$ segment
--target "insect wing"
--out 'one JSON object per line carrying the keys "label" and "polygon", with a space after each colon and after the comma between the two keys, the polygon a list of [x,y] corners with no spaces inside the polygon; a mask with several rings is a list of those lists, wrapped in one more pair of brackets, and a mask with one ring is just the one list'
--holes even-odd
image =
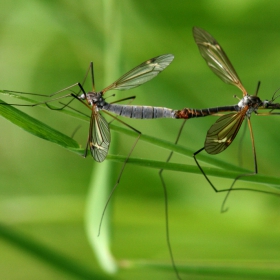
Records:
{"label": "insect wing", "polygon": [[197,27],[193,27],[193,35],[196,43],[202,56],[212,71],[225,82],[237,86],[243,93],[243,95],[247,95],[247,93],[241,82],[230,61],[220,45],[210,34],[203,30]]}
{"label": "insect wing", "polygon": [[110,142],[110,131],[108,123],[102,115],[97,111],[95,107],[92,108],[92,113],[90,125],[89,138],[89,145],[91,153],[93,157],[97,162],[101,162],[104,161],[108,153]]}
{"label": "insect wing", "polygon": [[137,87],[150,80],[156,76],[162,71],[173,61],[174,57],[172,54],[166,54],[148,60],[139,65],[125,74],[120,78],[112,84],[103,90],[101,91],[104,93],[109,90],[115,89],[120,90],[125,90]]}
{"label": "insect wing", "polygon": [[204,146],[207,153],[212,154],[216,154],[220,153],[226,149],[233,141],[237,134],[245,117],[248,108],[246,106],[243,110],[237,113],[230,113],[223,116],[218,119],[210,128],[207,133],[207,134]]}

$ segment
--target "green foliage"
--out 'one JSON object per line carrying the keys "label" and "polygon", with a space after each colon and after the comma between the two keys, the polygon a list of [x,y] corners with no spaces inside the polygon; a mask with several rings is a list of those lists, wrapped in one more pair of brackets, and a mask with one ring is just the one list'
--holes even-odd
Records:
{"label": "green foliage", "polygon": [[63,134],[47,125],[35,119],[15,108],[0,100],[0,112],[1,116],[2,116],[21,128],[30,133],[38,137],[49,141],[57,144],[67,149],[75,152],[79,151],[79,144],[71,138],[64,134]]}
{"label": "green foliage", "polygon": [[[17,127],[1,118],[1,162],[0,205],[1,279],[175,279],[166,243],[163,193],[156,170],[163,167],[169,201],[169,226],[174,258],[182,279],[279,279],[279,197],[240,191],[231,193],[228,202],[229,210],[225,215],[219,212],[225,194],[215,194],[194,164],[192,154],[203,146],[206,133],[215,119],[211,117],[188,121],[178,146],[173,144],[180,126],[180,120],[127,120],[128,124],[143,132],[126,166],[120,183],[106,210],[99,238],[97,236],[102,212],[122,166],[137,134],[115,121],[111,124],[112,142],[108,159],[100,165],[78,155],[83,155],[88,131],[88,112],[80,109],[86,116],[70,109],[51,111],[43,104],[35,108],[2,105],[0,111],[2,116],[17,125]],[[108,97],[109,102],[132,95],[136,96],[135,104],[170,107],[175,109],[185,107],[203,108],[237,103],[231,96],[240,93],[234,88],[222,83],[207,67],[200,55],[192,37],[191,28],[196,25],[210,32],[221,44],[249,92],[253,92],[257,81],[261,78],[262,84],[259,96],[268,100],[279,86],[279,2],[225,1],[165,2],[156,0],[147,2],[127,1],[33,1],[8,1],[1,5],[1,33],[1,88],[49,95],[76,82],[82,82],[87,65],[93,59],[95,67],[95,88],[99,90],[116,80],[119,76],[145,60],[164,53],[173,53],[176,59],[165,71],[152,81],[134,90],[116,93],[115,97]],[[253,116],[252,121],[255,138],[260,175],[241,178],[236,187],[250,188],[267,191],[276,191],[279,186],[279,146],[278,117]],[[252,157],[249,136],[245,135],[241,142],[237,138],[228,150],[217,156],[199,154],[198,159],[217,188],[227,189],[238,174],[252,170]],[[5,102],[30,104],[38,102],[36,98],[23,95],[11,96],[2,90]],[[175,152],[171,163],[165,162],[170,150]],[[73,138],[69,137],[80,123],[82,127]],[[91,91],[91,86],[86,80],[85,89]]]}

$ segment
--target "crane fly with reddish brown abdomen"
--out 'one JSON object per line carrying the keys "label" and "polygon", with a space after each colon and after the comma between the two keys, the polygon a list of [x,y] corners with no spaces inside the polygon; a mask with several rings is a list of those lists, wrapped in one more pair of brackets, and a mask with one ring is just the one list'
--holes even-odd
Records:
{"label": "crane fly with reddish brown abdomen", "polygon": [[[280,109],[280,103],[273,103],[278,96],[273,95],[272,99],[270,101],[266,100],[262,101],[257,95],[258,90],[260,83],[258,83],[257,91],[255,95],[249,95],[240,80],[230,61],[220,45],[211,35],[204,30],[194,26],[193,31],[193,35],[196,43],[202,56],[205,60],[207,64],[214,73],[226,83],[236,86],[242,91],[243,95],[238,104],[213,108],[197,109],[185,108],[174,112],[175,118],[188,120],[188,119],[212,115],[221,117],[211,126],[207,133],[204,145],[205,146],[193,154],[196,163],[202,173],[215,191],[215,192],[228,191],[232,190],[235,183],[241,176],[254,175],[258,173],[256,152],[252,128],[250,118],[252,113],[260,115],[275,115],[280,114],[270,112],[261,114],[257,113],[259,109],[267,109],[271,110]],[[196,158],[199,153],[204,150],[209,154],[214,155],[222,152],[229,147],[235,138],[245,118],[247,119],[251,138],[254,162],[254,172],[247,174],[242,174],[236,178],[229,189],[219,190],[214,186],[201,167]],[[222,211],[224,211],[224,204],[229,192],[226,197],[222,206]],[[251,190],[253,189],[242,188],[242,190]],[[270,193],[265,191],[253,190],[261,192]],[[178,142],[178,137],[177,138],[176,143]]]}

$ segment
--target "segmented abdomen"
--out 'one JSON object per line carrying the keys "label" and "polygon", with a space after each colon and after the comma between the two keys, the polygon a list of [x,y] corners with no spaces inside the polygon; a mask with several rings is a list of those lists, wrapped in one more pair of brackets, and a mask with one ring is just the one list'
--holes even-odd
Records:
{"label": "segmented abdomen", "polygon": [[142,106],[123,105],[117,104],[107,104],[103,106],[102,110],[105,110],[124,117],[140,119],[144,119],[163,118],[175,118],[175,111],[171,109],[162,107]]}
{"label": "segmented abdomen", "polygon": [[175,118],[184,119],[188,119],[192,118],[208,116],[208,115],[212,115],[224,112],[240,111],[240,107],[237,105],[230,105],[232,106],[227,106],[211,108],[201,109],[195,109],[185,108],[181,110],[178,110],[174,111],[174,116]]}

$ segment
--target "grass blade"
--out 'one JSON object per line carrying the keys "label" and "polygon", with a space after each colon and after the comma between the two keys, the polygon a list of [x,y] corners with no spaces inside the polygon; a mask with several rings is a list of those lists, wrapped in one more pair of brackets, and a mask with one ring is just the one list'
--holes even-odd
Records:
{"label": "grass blade", "polygon": [[38,137],[57,144],[74,152],[81,153],[81,150],[79,145],[75,140],[43,123],[21,111],[13,107],[8,105],[3,105],[6,103],[0,100],[0,115],[7,119],[16,125],[28,132]]}

